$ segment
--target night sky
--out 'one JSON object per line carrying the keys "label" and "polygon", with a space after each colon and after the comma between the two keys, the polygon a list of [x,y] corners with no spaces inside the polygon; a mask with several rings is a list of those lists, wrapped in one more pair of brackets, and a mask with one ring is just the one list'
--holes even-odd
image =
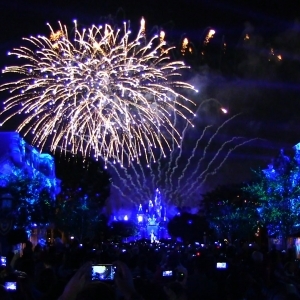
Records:
{"label": "night sky", "polygon": [[[236,182],[251,178],[251,168],[265,167],[280,148],[289,149],[300,141],[300,22],[296,21],[300,14],[298,1],[281,1],[277,0],[235,1],[198,1],[194,0],[160,1],[117,1],[113,0],[105,1],[87,0],[83,1],[55,0],[34,1],[30,0],[0,0],[0,24],[1,28],[0,43],[0,65],[1,69],[9,62],[6,53],[14,47],[21,45],[21,37],[42,34],[48,35],[47,21],[55,27],[58,20],[70,25],[73,19],[77,19],[80,25],[101,24],[110,16],[118,21],[130,20],[132,28],[138,27],[142,15],[146,20],[147,33],[152,34],[159,28],[165,29],[168,40],[179,47],[183,37],[188,37],[197,53],[193,56],[183,58],[193,67],[187,79],[194,83],[200,92],[197,101],[201,102],[208,98],[217,98],[229,111],[229,117],[237,113],[243,113],[222,132],[219,143],[233,136],[242,136],[259,139],[233,153],[227,163],[215,177],[209,181],[207,187],[210,188],[220,183]],[[198,129],[209,123],[218,124],[224,119],[212,104],[199,113],[202,118],[196,122]],[[205,58],[199,58],[204,38],[209,28],[216,29],[216,34],[205,50]],[[187,142],[192,144],[199,134],[196,129]],[[9,124],[1,130],[10,130],[14,125]],[[6,95],[0,93],[0,99],[4,99]],[[226,50],[222,47],[226,42]],[[245,40],[246,34],[250,39]],[[188,150],[184,155],[189,156]]]}

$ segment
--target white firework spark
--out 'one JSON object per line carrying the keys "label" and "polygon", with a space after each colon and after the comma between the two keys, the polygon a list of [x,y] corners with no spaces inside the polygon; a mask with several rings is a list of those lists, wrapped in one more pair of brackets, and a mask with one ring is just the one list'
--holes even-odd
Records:
{"label": "white firework spark", "polygon": [[0,91],[8,90],[12,95],[4,103],[4,110],[1,114],[8,112],[10,114],[4,118],[3,123],[18,114],[25,114],[25,118],[17,128],[17,132],[33,133],[32,143],[43,149],[49,142],[51,151],[60,150],[82,155],[100,157],[106,161],[111,160],[123,165],[124,161],[139,161],[141,156],[154,160],[154,149],[158,148],[165,156],[165,149],[170,149],[170,141],[180,144],[181,134],[173,125],[172,120],[177,115],[188,121],[195,115],[190,107],[195,105],[191,100],[175,90],[179,89],[196,91],[192,85],[178,80],[181,69],[189,68],[180,61],[171,61],[168,55],[170,48],[165,48],[165,40],[156,35],[146,42],[145,31],[145,21],[142,20],[140,29],[136,37],[130,40],[130,30],[125,22],[122,29],[114,29],[111,25],[99,26],[92,26],[86,29],[79,30],[75,21],[74,39],[69,38],[66,26],[59,23],[59,30],[55,32],[48,23],[51,32],[50,37],[41,36],[24,38],[31,46],[22,46],[9,53],[25,61],[21,66],[9,66],[4,69],[2,73],[19,73],[22,79],[4,84],[0,87]]}

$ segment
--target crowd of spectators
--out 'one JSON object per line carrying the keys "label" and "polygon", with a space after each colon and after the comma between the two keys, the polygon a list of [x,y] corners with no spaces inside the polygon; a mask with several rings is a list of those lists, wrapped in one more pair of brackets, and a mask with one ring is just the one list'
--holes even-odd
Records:
{"label": "crowd of spectators", "polygon": [[[220,242],[209,245],[205,245],[198,243],[184,244],[169,240],[153,243],[149,241],[141,241],[126,243],[103,242],[98,244],[86,241],[81,244],[75,239],[64,245],[58,237],[52,245],[43,247],[38,244],[34,247],[28,241],[23,251],[22,257],[13,251],[1,255],[6,255],[6,266],[1,266],[0,275],[0,299],[7,300],[113,300],[133,300],[137,299],[150,300],[183,300],[196,299],[211,300],[215,299],[238,300],[269,300],[300,299],[300,262],[296,259],[294,250],[279,251],[274,247],[269,251],[262,251],[256,244],[240,243],[234,245]],[[92,277],[94,266],[99,266],[109,272],[108,276]],[[10,290],[13,282],[16,282],[16,290]]]}

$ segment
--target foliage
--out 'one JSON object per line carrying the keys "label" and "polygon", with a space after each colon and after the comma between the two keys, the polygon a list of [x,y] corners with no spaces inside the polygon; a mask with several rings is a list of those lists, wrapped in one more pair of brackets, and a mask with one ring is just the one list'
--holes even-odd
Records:
{"label": "foliage", "polygon": [[282,151],[275,161],[273,165],[269,165],[269,170],[259,170],[255,172],[257,180],[243,189],[258,199],[261,222],[266,225],[268,230],[268,233],[277,237],[281,236],[285,238],[295,230],[295,226],[299,224],[300,220],[299,214],[300,202],[300,168],[295,156],[291,158],[285,156]]}
{"label": "foliage", "polygon": [[56,157],[56,176],[62,180],[60,196],[67,200],[78,198],[84,198],[86,195],[90,201],[94,203],[97,207],[102,208],[105,204],[106,199],[109,197],[110,191],[110,176],[104,169],[101,163],[88,158],[85,158],[78,156],[67,155],[66,157]]}
{"label": "foliage", "polygon": [[46,176],[41,173],[34,170],[30,171],[25,169],[18,169],[15,166],[10,174],[0,174],[0,181],[6,192],[12,196],[12,206],[10,212],[14,220],[14,226],[18,228],[29,228],[32,223],[41,224],[49,223],[53,219],[54,213],[54,199],[51,193],[51,186]]}
{"label": "foliage", "polygon": [[259,220],[259,216],[257,210],[257,202],[247,192],[242,190],[243,184],[220,186],[214,190],[204,195],[202,202],[204,211],[211,226],[219,237],[227,237],[232,239],[241,238],[246,238],[253,236]]}
{"label": "foliage", "polygon": [[83,197],[77,197],[65,199],[60,195],[56,203],[55,226],[66,233],[68,235],[74,235],[80,240],[87,237],[93,237],[96,233],[97,226],[102,222],[102,217],[101,210],[96,206],[92,202],[87,196]]}
{"label": "foliage", "polygon": [[101,214],[98,219],[97,225],[96,223],[94,229],[95,230],[94,239],[99,241],[103,241],[108,239],[110,235],[110,229],[108,225],[109,219],[108,221],[108,217],[104,214]]}
{"label": "foliage", "polygon": [[180,214],[173,217],[169,222],[167,226],[169,234],[173,237],[178,237],[185,241],[190,241],[188,242],[197,241],[202,241],[205,234],[210,234],[210,229],[208,223],[204,217],[186,212]]}
{"label": "foliage", "polygon": [[92,160],[74,156],[68,156],[64,158],[57,158],[57,176],[62,180],[61,191],[56,200],[56,208],[55,225],[61,230],[68,234],[74,235],[81,240],[86,237],[95,236],[99,223],[103,222],[103,216],[101,213],[106,200],[109,195],[109,190],[110,184],[108,175],[103,169],[101,164]]}
{"label": "foliage", "polygon": [[138,233],[138,227],[136,223],[132,221],[115,221],[111,223],[110,230],[110,238],[116,240],[122,240],[122,238],[126,238],[132,236],[136,236]]}

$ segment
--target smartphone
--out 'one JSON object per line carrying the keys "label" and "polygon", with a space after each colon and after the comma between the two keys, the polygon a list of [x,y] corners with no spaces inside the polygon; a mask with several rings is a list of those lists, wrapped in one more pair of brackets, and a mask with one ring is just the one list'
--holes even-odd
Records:
{"label": "smartphone", "polygon": [[111,264],[98,264],[92,266],[92,280],[99,280],[103,281],[107,280],[110,281],[114,279],[115,269],[115,267]]}
{"label": "smartphone", "polygon": [[227,267],[227,263],[225,262],[217,262],[216,268],[219,269],[226,269]]}
{"label": "smartphone", "polygon": [[6,257],[5,256],[1,256],[0,258],[0,262],[1,266],[6,266]]}
{"label": "smartphone", "polygon": [[165,270],[167,271],[163,271],[162,276],[164,277],[168,277],[173,276],[173,271],[171,270]]}
{"label": "smartphone", "polygon": [[17,283],[15,282],[5,282],[4,286],[7,291],[16,291],[17,289]]}

